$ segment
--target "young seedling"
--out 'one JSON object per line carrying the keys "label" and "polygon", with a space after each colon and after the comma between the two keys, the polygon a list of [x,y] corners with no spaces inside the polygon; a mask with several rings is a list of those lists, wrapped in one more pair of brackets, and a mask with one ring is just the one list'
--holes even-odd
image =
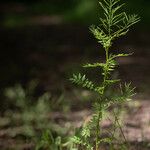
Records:
{"label": "young seedling", "polygon": [[[104,17],[100,18],[100,24],[97,26],[91,25],[90,30],[98,41],[103,47],[105,51],[105,57],[106,59],[104,63],[95,63],[91,64],[89,63],[83,66],[85,68],[100,68],[102,71],[102,75],[103,81],[99,84],[97,84],[87,78],[86,75],[77,74],[73,74],[73,76],[70,80],[74,83],[90,90],[98,93],[99,96],[97,100],[93,102],[93,108],[94,112],[93,113],[92,118],[88,123],[83,125],[81,132],[73,138],[75,143],[80,150],[99,150],[101,143],[111,143],[111,138],[101,138],[101,120],[102,122],[104,112],[108,110],[109,107],[115,104],[122,103],[127,101],[133,96],[134,92],[134,88],[131,88],[130,83],[128,84],[120,85],[121,84],[119,79],[112,79],[112,74],[117,64],[116,58],[121,57],[126,57],[132,54],[123,54],[125,53],[117,54],[112,54],[110,49],[114,41],[118,38],[125,35],[129,32],[129,28],[141,20],[137,15],[128,15],[121,9],[125,4],[120,4],[120,0],[101,0],[99,3],[104,13]],[[119,83],[119,91],[119,93],[117,89],[112,95],[108,96],[106,91]],[[118,122],[116,118],[116,122]]]}

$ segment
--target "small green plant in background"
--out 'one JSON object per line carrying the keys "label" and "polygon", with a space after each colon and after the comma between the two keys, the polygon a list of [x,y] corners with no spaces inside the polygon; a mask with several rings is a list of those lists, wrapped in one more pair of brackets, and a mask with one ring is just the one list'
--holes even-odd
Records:
{"label": "small green plant in background", "polygon": [[[81,150],[99,150],[102,143],[107,143],[111,145],[111,149],[114,149],[113,145],[114,135],[115,134],[111,134],[108,138],[102,138],[101,135],[102,134],[101,127],[101,123],[103,119],[103,116],[110,106],[117,104],[121,104],[129,100],[134,94],[134,88],[132,88],[130,83],[128,84],[121,85],[120,80],[112,78],[112,74],[115,69],[117,65],[117,57],[126,57],[132,54],[123,54],[125,53],[117,54],[112,54],[111,49],[113,42],[118,38],[127,34],[131,26],[132,26],[141,20],[137,15],[127,15],[122,9],[124,4],[120,4],[120,0],[101,0],[99,3],[104,12],[104,16],[100,19],[101,23],[97,26],[91,25],[90,30],[98,41],[103,47],[105,51],[106,58],[105,62],[99,62],[91,64],[87,64],[82,67],[87,68],[99,68],[103,71],[100,78],[103,78],[101,83],[95,83],[87,78],[86,75],[77,74],[73,74],[73,76],[70,80],[74,83],[97,93],[99,95],[97,100],[93,101],[93,113],[92,117],[88,123],[84,124],[81,131],[78,135],[73,138],[77,146]],[[126,140],[118,120],[117,116],[114,111],[115,124],[119,127],[122,134],[125,140]],[[110,95],[108,94],[110,89],[113,89],[113,93]],[[125,149],[124,145],[119,148]]]}
{"label": "small green plant in background", "polygon": [[48,92],[43,93],[41,96],[35,96],[36,87],[37,85],[36,81],[32,81],[28,84],[30,85],[26,88],[24,88],[19,84],[18,84],[13,87],[12,87],[5,89],[4,94],[6,98],[7,103],[9,104],[8,108],[4,113],[4,117],[2,118],[9,120],[4,124],[0,125],[2,127],[8,126],[8,125],[13,127],[16,126],[16,129],[18,128],[22,129],[18,131],[14,129],[15,130],[10,131],[9,135],[13,135],[13,137],[18,137],[16,136],[21,135],[26,138],[32,139],[35,137],[38,141],[38,137],[43,130],[49,129],[53,132],[59,132],[60,135],[65,133],[66,131],[67,133],[67,129],[65,129],[60,125],[57,124],[54,120],[55,119],[51,119],[51,112],[54,111],[64,111],[63,109],[65,104],[63,94],[59,97],[57,99],[53,98],[51,94]]}
{"label": "small green plant in background", "polygon": [[39,142],[36,147],[36,150],[65,150],[63,149],[68,150],[78,150],[72,146],[74,146],[73,140],[69,137],[67,135],[66,137],[58,136],[54,136],[51,132],[50,130],[45,130],[47,131],[43,132],[42,136]]}

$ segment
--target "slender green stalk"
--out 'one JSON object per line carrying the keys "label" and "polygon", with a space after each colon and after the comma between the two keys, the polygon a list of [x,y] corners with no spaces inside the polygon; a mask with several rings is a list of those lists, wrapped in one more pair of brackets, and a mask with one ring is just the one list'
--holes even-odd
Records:
{"label": "slender green stalk", "polygon": [[116,122],[123,137],[125,143],[126,143],[129,149],[130,145],[126,138],[126,137],[123,131],[122,127],[119,122],[119,120],[115,112],[113,110],[113,114],[115,118],[115,122]]}
{"label": "slender green stalk", "polygon": [[[99,145],[100,141],[99,143],[100,131],[100,121],[102,118],[101,109],[101,105],[102,107],[101,101],[99,101],[100,109],[98,113],[97,123],[96,130],[96,150],[100,149],[99,148]],[[104,95],[105,90],[106,86],[106,82],[108,71],[107,69],[106,69],[104,73],[103,84],[104,87],[102,91],[102,95]],[[106,64],[105,62],[106,66],[107,67],[108,65],[108,60],[109,56],[108,51],[110,49],[106,48],[105,50],[106,54]]]}
{"label": "slender green stalk", "polygon": [[99,143],[100,131],[100,120],[102,117],[100,110],[99,112],[97,121],[96,134],[96,150],[97,150],[99,149],[99,145],[100,141]]}

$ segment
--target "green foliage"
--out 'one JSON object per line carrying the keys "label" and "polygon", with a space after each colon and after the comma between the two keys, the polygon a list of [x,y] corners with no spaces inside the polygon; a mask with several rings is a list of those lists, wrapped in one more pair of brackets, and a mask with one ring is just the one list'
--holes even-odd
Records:
{"label": "green foliage", "polygon": [[73,78],[70,78],[70,82],[71,80],[72,82],[82,86],[83,87],[85,87],[91,90],[95,89],[94,88],[94,85],[92,81],[89,81],[89,78],[88,80],[84,74],[83,77],[80,73],[77,75],[73,74]]}
{"label": "green foliage", "polygon": [[114,40],[119,37],[124,35],[128,32],[130,27],[138,22],[139,22],[140,18],[136,15],[128,15],[124,12],[121,11],[121,9],[124,4],[119,5],[120,0],[104,0],[101,2],[99,2],[104,11],[104,18],[100,18],[101,22],[101,23],[99,26],[95,27],[96,26],[91,26],[90,30],[94,35],[97,40],[98,38],[99,43],[101,43],[105,49],[108,49],[112,44],[113,40]]}
{"label": "green foliage", "polygon": [[47,130],[44,132],[43,133],[43,134],[41,138],[36,147],[36,150],[78,150],[75,148],[73,148],[73,139],[71,138],[67,138],[69,137],[65,138],[60,136],[54,136],[51,131]]}
{"label": "green foliage", "polygon": [[[112,144],[114,137],[101,138],[101,128],[100,124],[103,119],[103,116],[109,107],[115,104],[121,104],[131,99],[134,94],[134,89],[130,85],[132,84],[125,84],[123,87],[120,83],[119,89],[115,88],[116,90],[108,96],[108,90],[113,89],[114,85],[117,87],[117,83],[121,81],[118,79],[112,79],[111,75],[115,68],[118,64],[116,58],[121,57],[126,57],[132,54],[123,54],[125,53],[117,54],[111,54],[110,49],[115,39],[127,34],[131,26],[132,26],[141,20],[137,15],[128,15],[121,9],[125,4],[120,4],[120,0],[101,0],[99,3],[102,8],[104,12],[104,17],[99,19],[101,22],[99,26],[96,27],[91,25],[90,29],[93,34],[98,41],[103,47],[105,51],[106,55],[106,61],[103,63],[95,63],[91,64],[89,63],[83,66],[85,68],[98,68],[102,70],[102,75],[103,79],[101,83],[98,85],[91,81],[84,75],[79,74],[77,75],[74,74],[70,80],[74,83],[81,86],[93,91],[97,92],[99,96],[95,103],[94,101],[93,109],[94,111],[91,120],[85,125],[83,125],[81,132],[76,136],[74,138],[74,142],[79,146],[81,150],[99,150],[101,143],[107,143]],[[121,133],[123,136],[125,141],[125,137],[121,129],[121,127],[117,117],[116,121],[117,125],[120,129]],[[121,149],[125,149],[122,147],[121,145]]]}
{"label": "green foliage", "polygon": [[38,144],[36,148],[36,150],[44,149],[53,150],[62,150],[62,140],[60,136],[59,136],[55,138],[53,136],[51,132],[49,131],[47,131],[43,133],[41,140]]}
{"label": "green foliage", "polygon": [[[65,133],[67,129],[64,129],[53,121],[49,121],[50,119],[50,113],[55,110],[63,109],[64,101],[62,94],[57,100],[52,98],[51,94],[47,92],[46,92],[40,96],[34,96],[35,89],[37,84],[33,81],[29,84],[29,87],[25,89],[20,85],[19,84],[13,87],[7,88],[4,92],[6,99],[10,105],[8,111],[7,109],[4,115],[5,118],[9,118],[9,123],[12,123],[8,126],[17,126],[17,127],[22,129],[20,133],[18,133],[22,135],[29,138],[38,137],[41,131],[49,128],[53,130],[51,131],[58,132],[61,134]],[[15,133],[12,133],[17,136],[17,132],[11,131]],[[37,132],[38,129],[39,132]],[[12,107],[13,109],[10,108]],[[12,114],[13,111],[13,116]]]}

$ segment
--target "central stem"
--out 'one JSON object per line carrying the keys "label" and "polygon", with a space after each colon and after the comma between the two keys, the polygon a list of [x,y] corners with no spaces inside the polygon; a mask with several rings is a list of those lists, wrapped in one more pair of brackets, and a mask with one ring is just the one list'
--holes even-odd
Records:
{"label": "central stem", "polygon": [[100,104],[100,109],[98,115],[97,121],[96,132],[96,150],[100,149],[99,148],[99,142],[100,128],[100,120],[102,117],[101,111],[100,111],[102,106]]}
{"label": "central stem", "polygon": [[[100,128],[100,121],[102,118],[102,110],[103,104],[102,106],[102,101],[99,101],[99,108],[97,120],[96,131],[96,150],[99,150],[99,143],[101,142],[99,142]],[[109,54],[108,51],[109,53],[109,48],[107,48],[105,49],[106,55],[106,64],[105,62],[106,66],[106,67],[104,71],[103,85],[103,89],[101,95],[104,95],[105,90],[106,86],[106,81],[108,77],[108,65],[109,61],[108,63],[109,58]]]}

